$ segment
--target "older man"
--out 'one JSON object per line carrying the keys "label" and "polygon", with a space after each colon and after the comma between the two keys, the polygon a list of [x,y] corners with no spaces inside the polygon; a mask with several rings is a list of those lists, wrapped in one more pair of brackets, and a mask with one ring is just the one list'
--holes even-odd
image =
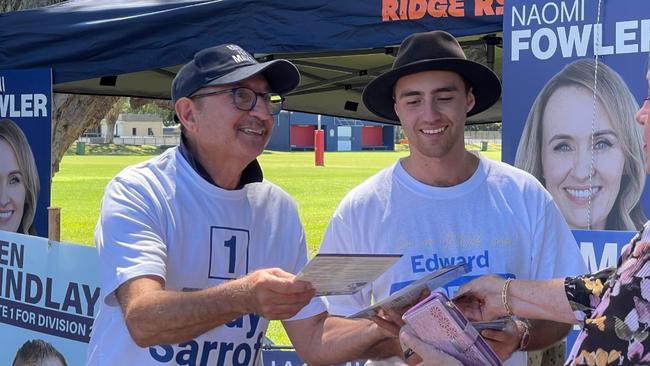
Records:
{"label": "older man", "polygon": [[253,365],[260,359],[260,344],[270,319],[281,319],[301,358],[311,363],[330,363],[386,352],[372,348],[388,335],[373,323],[328,317],[323,302],[314,296],[314,290],[308,282],[295,281],[294,274],[308,261],[304,233],[294,202],[278,187],[264,180],[257,160],[270,138],[274,123],[273,116],[282,109],[283,96],[299,84],[299,71],[286,59],[259,63],[238,45],[229,44],[201,50],[179,72],[172,83],[172,96],[177,118],[182,125],[182,144],[146,162],[127,168],[116,176],[107,187],[95,235],[102,265],[102,303],[89,347],[89,365]]}

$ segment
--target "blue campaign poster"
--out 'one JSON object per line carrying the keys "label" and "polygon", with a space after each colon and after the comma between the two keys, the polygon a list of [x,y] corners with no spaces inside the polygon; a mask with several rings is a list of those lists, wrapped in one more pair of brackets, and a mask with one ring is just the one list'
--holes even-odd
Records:
{"label": "blue campaign poster", "polygon": [[52,242],[42,238],[3,231],[0,231],[0,342],[2,350],[0,354],[0,364],[11,365],[18,350],[28,341],[39,340],[49,343],[64,357],[68,365],[85,365],[86,351],[94,318],[99,307],[100,296],[99,279],[99,259],[95,248],[66,243]]}
{"label": "blue campaign poster", "polygon": [[641,127],[636,121],[635,116],[641,102],[648,94],[646,76],[650,46],[650,1],[630,0],[623,3],[610,1],[586,0],[546,1],[514,0],[508,2],[504,13],[503,110],[503,160],[524,169],[537,177],[552,195],[572,229],[613,230],[638,230],[650,214],[650,188],[645,169]]}
{"label": "blue campaign poster", "polygon": [[45,237],[48,235],[48,218],[47,209],[50,204],[50,197],[52,109],[52,78],[50,69],[34,69],[32,70],[0,70],[0,151],[5,152],[5,157],[0,162],[0,230],[4,230]]}
{"label": "blue campaign poster", "polygon": [[[572,229],[586,264],[591,272],[616,264],[621,251],[650,215],[650,186],[646,171],[641,127],[636,121],[636,113],[648,93],[646,75],[650,45],[650,2],[643,0],[620,2],[593,0],[542,1],[538,0],[510,0],[504,10],[503,95],[503,160],[529,172],[539,179],[552,196]],[[567,340],[570,348],[578,332],[574,330]]]}

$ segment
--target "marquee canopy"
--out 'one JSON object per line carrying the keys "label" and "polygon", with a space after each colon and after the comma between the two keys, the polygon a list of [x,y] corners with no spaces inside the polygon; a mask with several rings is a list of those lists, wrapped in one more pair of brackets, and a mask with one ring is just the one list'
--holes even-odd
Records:
{"label": "marquee canopy", "polygon": [[[206,47],[229,42],[239,44],[261,60],[284,58],[292,60],[300,69],[302,76],[300,87],[288,96],[285,108],[291,110],[378,121],[382,120],[368,112],[361,102],[361,91],[368,81],[389,68],[401,40],[413,32],[442,29],[460,37],[463,44],[478,46],[487,53],[487,59],[500,75],[499,38],[493,35],[502,30],[502,0],[384,0],[380,1],[304,0],[299,1],[267,0],[75,0],[47,7],[0,14],[0,69],[52,68],[55,92],[169,98],[171,81],[180,65],[189,60],[196,51]],[[473,118],[474,123],[500,121],[500,108],[496,107]]]}

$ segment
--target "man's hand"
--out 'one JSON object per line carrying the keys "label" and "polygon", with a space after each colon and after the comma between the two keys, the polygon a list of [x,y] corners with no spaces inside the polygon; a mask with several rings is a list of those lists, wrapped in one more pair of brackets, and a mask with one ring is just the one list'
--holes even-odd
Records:
{"label": "man's hand", "polygon": [[244,283],[244,290],[249,292],[249,312],[260,315],[269,320],[282,320],[290,318],[308,304],[315,294],[315,290],[310,283],[302,281],[296,281],[295,276],[278,268],[257,270],[241,279]]}
{"label": "man's hand", "polygon": [[380,309],[378,313],[371,318],[376,324],[386,331],[389,336],[398,337],[400,330],[405,324],[402,318],[403,314],[414,305],[427,298],[430,294],[430,289],[424,288],[416,301],[400,309]]}
{"label": "man's hand", "polygon": [[388,310],[380,309],[378,313],[374,316],[371,319],[384,331],[387,336],[394,337],[398,337],[400,329],[405,324],[401,317],[402,315],[409,308],[404,308],[397,310]]}
{"label": "man's hand", "polygon": [[487,328],[480,333],[497,355],[501,361],[505,361],[518,349],[520,342],[520,333],[517,328],[516,323],[511,319],[509,319],[504,330],[503,331],[488,329]]}
{"label": "man's hand", "polygon": [[[400,332],[400,339],[402,346],[408,353],[406,360],[410,365],[429,366],[462,366],[462,363],[452,356],[449,355],[422,341],[407,324]],[[408,352],[409,348],[415,353]]]}

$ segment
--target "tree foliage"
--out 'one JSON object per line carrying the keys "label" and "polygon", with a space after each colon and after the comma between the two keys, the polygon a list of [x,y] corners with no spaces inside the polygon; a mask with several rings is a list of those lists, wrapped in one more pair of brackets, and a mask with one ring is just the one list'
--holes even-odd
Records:
{"label": "tree foliage", "polygon": [[[136,113],[158,113],[168,125],[173,123],[173,116],[170,102],[166,101],[137,98],[130,98],[107,96],[76,95],[55,93],[53,99],[52,156],[52,177],[58,170],[59,164],[69,146],[87,129],[98,126],[102,119],[106,119],[110,131],[112,131],[110,125],[114,126],[119,114],[126,111]],[[8,12],[36,8],[63,2],[63,0],[2,0],[0,4],[0,12]],[[134,100],[139,107],[133,104]]]}
{"label": "tree foliage", "polygon": [[[55,93],[53,100],[52,152],[52,177],[58,170],[59,163],[68,147],[89,127],[97,126],[101,120],[111,109],[119,97],[109,97],[63,94]],[[23,10],[50,5],[62,2],[62,0],[4,0],[0,9],[3,12]]]}

